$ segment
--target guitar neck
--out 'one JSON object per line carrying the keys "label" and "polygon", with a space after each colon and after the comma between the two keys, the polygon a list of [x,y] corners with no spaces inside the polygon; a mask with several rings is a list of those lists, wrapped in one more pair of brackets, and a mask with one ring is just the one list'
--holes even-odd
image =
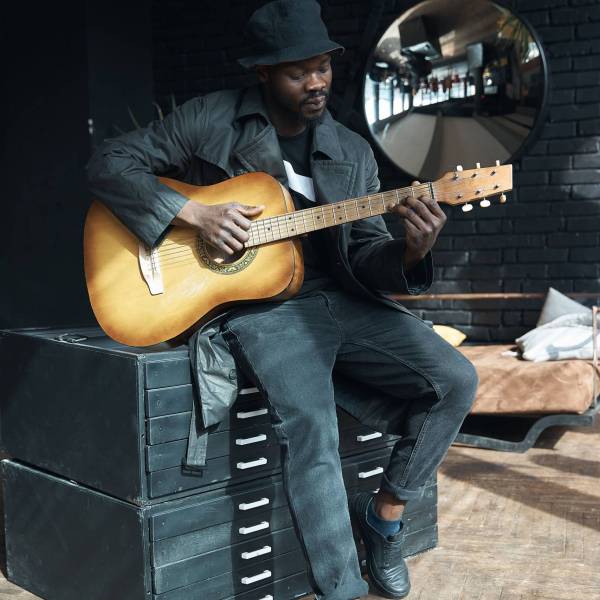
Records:
{"label": "guitar neck", "polygon": [[428,196],[435,199],[434,183],[416,185],[385,192],[372,194],[339,202],[312,207],[273,217],[253,221],[249,231],[250,238],[245,244],[246,248],[291,238],[318,230],[386,213],[403,199],[408,196]]}

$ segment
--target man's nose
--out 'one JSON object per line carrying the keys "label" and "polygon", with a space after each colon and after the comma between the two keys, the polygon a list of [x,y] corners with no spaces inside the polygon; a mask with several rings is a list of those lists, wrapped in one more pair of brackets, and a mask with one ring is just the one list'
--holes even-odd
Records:
{"label": "man's nose", "polygon": [[322,76],[318,73],[314,73],[307,79],[307,87],[306,85],[308,91],[320,91],[326,88],[326,82]]}

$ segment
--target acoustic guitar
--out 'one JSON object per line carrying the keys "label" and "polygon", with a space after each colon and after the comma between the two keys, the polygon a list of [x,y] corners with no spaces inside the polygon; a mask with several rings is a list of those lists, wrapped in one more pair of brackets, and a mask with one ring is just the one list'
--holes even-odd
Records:
{"label": "acoustic guitar", "polygon": [[489,206],[488,196],[501,194],[500,201],[505,201],[504,192],[512,189],[512,165],[497,166],[449,172],[437,181],[295,211],[291,196],[285,187],[265,172],[248,173],[211,186],[195,186],[167,178],[159,178],[162,182],[193,201],[211,205],[236,201],[248,205],[265,205],[264,211],[252,222],[244,249],[233,256],[222,253],[204,240],[191,228],[175,226],[170,229],[159,245],[150,248],[133,234],[99,201],[94,201],[87,214],[84,231],[84,259],[87,287],[94,314],[105,333],[116,341],[133,346],[146,346],[175,339],[235,304],[256,301],[279,300],[291,297],[300,289],[303,279],[303,263],[299,236],[318,230],[385,213],[408,196],[428,196],[444,204],[463,205],[463,211],[472,209],[471,201],[478,200],[482,206]]}

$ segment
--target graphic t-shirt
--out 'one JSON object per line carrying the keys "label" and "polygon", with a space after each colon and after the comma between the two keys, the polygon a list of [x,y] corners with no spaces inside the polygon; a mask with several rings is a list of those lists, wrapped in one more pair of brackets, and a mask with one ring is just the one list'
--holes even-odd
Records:
{"label": "graphic t-shirt", "polygon": [[[315,192],[310,167],[310,152],[312,137],[312,131],[307,127],[302,133],[289,137],[278,136],[290,191],[296,210],[309,208],[317,205]],[[330,289],[336,285],[327,272],[328,256],[328,247],[332,252],[331,237],[331,231],[326,229],[314,231],[301,238],[304,260],[304,282],[299,294],[303,294],[319,289]]]}

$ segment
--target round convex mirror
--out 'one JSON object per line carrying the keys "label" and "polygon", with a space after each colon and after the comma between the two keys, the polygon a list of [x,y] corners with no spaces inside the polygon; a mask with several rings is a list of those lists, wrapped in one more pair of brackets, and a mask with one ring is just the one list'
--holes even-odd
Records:
{"label": "round convex mirror", "polygon": [[547,86],[545,61],[540,43],[525,22],[505,7],[487,0],[426,0],[413,7],[394,20],[377,44],[368,62],[364,83],[364,111],[371,134],[389,159],[407,174],[420,180],[435,180],[458,164],[471,169],[478,163],[492,166],[497,159],[506,164],[516,157],[533,137],[543,109]]}

